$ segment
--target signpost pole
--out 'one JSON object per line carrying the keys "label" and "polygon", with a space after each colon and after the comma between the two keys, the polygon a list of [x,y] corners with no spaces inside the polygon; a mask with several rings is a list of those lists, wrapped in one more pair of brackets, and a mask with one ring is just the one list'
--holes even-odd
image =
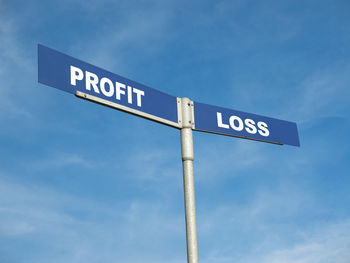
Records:
{"label": "signpost pole", "polygon": [[194,186],[193,163],[194,158],[193,147],[193,139],[192,130],[193,120],[193,116],[192,112],[193,104],[188,98],[182,98],[181,101],[182,117],[181,140],[181,146],[183,169],[184,195],[185,207],[186,229],[187,253],[187,263],[198,263],[198,254],[197,237],[196,220],[195,197]]}

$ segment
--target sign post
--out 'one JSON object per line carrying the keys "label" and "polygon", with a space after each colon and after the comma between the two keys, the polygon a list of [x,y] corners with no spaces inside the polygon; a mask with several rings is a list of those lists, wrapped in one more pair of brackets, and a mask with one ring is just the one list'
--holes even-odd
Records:
{"label": "sign post", "polygon": [[182,98],[181,101],[182,117],[181,140],[181,147],[182,157],[183,171],[184,193],[185,209],[186,229],[187,251],[187,259],[188,263],[198,263],[198,252],[197,237],[196,220],[195,197],[194,185],[193,162],[194,158],[193,143],[193,137],[192,133],[193,121],[192,115],[193,109],[193,103],[187,98]]}
{"label": "sign post", "polygon": [[38,44],[38,82],[71,93],[77,97],[160,123],[180,130],[181,140],[181,153],[182,157],[185,212],[187,251],[187,263],[198,263],[198,254],[196,220],[193,162],[194,158],[193,147],[193,138],[192,131],[200,131],[281,145],[285,144],[295,146],[300,146],[296,123],[215,106],[194,102],[187,98],[179,98],[164,93],[87,63],[44,46]]}

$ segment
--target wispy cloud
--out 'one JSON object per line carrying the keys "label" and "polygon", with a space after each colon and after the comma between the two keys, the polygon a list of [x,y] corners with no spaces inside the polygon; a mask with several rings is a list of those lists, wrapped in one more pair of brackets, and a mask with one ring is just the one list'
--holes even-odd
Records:
{"label": "wispy cloud", "polygon": [[171,180],[175,177],[182,176],[179,174],[181,162],[180,156],[177,156],[178,152],[173,150],[167,149],[154,148],[146,151],[131,152],[127,161],[126,166],[129,171],[136,177],[141,180],[147,180],[155,182],[163,182]]}
{"label": "wispy cloud", "polygon": [[16,30],[17,32],[17,27],[16,23],[5,15],[5,10],[0,10],[0,61],[1,59],[0,68],[1,85],[0,90],[0,117],[5,118],[14,118],[19,117],[31,118],[32,116],[25,106],[15,101],[19,94],[26,94],[25,88],[28,87],[28,77],[30,73],[34,72],[32,65],[34,64],[29,60],[17,41]]}
{"label": "wispy cloud", "polygon": [[[50,257],[52,262],[91,262],[110,261],[135,262],[161,262],[173,252],[180,249],[181,253],[175,253],[172,257],[172,262],[181,262],[185,256],[184,251],[184,221],[183,216],[169,213],[169,208],[160,202],[151,203],[141,200],[133,200],[118,202],[113,205],[108,205],[91,200],[86,200],[47,188],[35,185],[23,185],[7,179],[0,175],[0,241],[11,243],[13,239],[24,243],[26,247],[26,252],[22,254],[31,262],[46,262]],[[0,258],[6,261],[14,257],[16,246],[0,248],[1,254]],[[23,260],[22,256],[18,255],[18,261]],[[131,253],[135,248],[139,253]],[[43,252],[42,247],[48,248]],[[58,251],[66,251],[59,254]],[[41,253],[36,253],[39,249]],[[52,255],[56,255],[54,260]]]}
{"label": "wispy cloud", "polygon": [[99,162],[95,160],[89,160],[84,157],[80,154],[74,153],[68,153],[60,152],[62,153],[57,153],[34,160],[32,160],[24,164],[26,167],[32,170],[37,171],[50,170],[60,168],[65,168],[71,166],[78,166],[86,168],[91,168],[99,166]]}
{"label": "wispy cloud", "polygon": [[[262,164],[267,157],[261,151],[263,146],[259,143],[236,138],[225,137],[222,139],[231,140],[231,144],[221,144],[214,141],[223,138],[215,138],[198,143],[199,153],[195,152],[195,170],[199,172],[195,179],[199,181],[216,178],[214,180],[219,180],[229,175],[230,177],[239,176],[240,173],[246,169],[250,169]],[[205,136],[216,136],[218,135],[207,135]]]}
{"label": "wispy cloud", "polygon": [[316,205],[313,196],[289,183],[284,183],[274,188],[270,189],[262,188],[255,191],[252,197],[242,205],[235,203],[230,203],[227,201],[217,207],[213,210],[209,209],[205,211],[200,211],[203,215],[203,219],[200,219],[205,227],[202,231],[206,234],[213,234],[220,228],[223,226],[235,228],[239,231],[243,229],[255,232],[268,232],[275,224],[275,226],[287,220],[291,221],[303,212],[307,212],[309,208]]}
{"label": "wispy cloud", "polygon": [[[31,262],[44,262],[54,253],[57,257],[54,262],[83,262],[87,260],[91,262],[98,262],[102,260],[116,260],[126,262],[163,262],[168,255],[173,259],[169,262],[182,262],[185,258],[183,214],[172,214],[162,202],[150,203],[140,200],[131,200],[124,204],[110,206],[91,200],[86,200],[33,185],[22,186],[1,177],[0,197],[0,237],[3,241],[15,238],[26,244],[27,248],[34,252],[30,254]],[[317,224],[312,228],[300,230],[296,223],[293,228],[298,238],[296,242],[289,242],[287,236],[283,237],[277,233],[271,238],[271,232],[279,223],[275,220],[283,213],[285,217],[295,217],[308,208],[303,204],[310,203],[310,198],[296,189],[282,188],[276,191],[261,191],[248,206],[221,206],[216,209],[200,213],[199,223],[200,237],[200,254],[202,262],[215,262],[226,263],[234,261],[241,262],[326,262],[345,263],[349,258],[348,246],[350,241],[348,230],[349,222],[345,221],[337,223]],[[253,233],[257,242],[251,241],[243,245],[248,248],[246,256],[238,256],[236,250],[242,250],[242,244],[238,244],[230,233],[243,231],[243,236]],[[50,247],[35,256],[35,251],[43,246],[43,242]],[[13,251],[2,248],[2,257],[13,255]],[[215,243],[208,247],[208,241],[212,240],[211,235],[215,236]],[[138,254],[130,254],[130,248],[136,249]],[[56,251],[66,251],[58,256]],[[172,250],[165,244],[172,244]],[[158,254],[161,247],[162,253]],[[238,236],[243,237],[241,232]]]}
{"label": "wispy cloud", "polygon": [[[151,56],[160,52],[169,38],[167,30],[170,22],[175,13],[175,9],[173,7],[177,4],[166,1],[150,1],[146,4],[142,3],[139,5],[126,1],[122,1],[117,3],[110,1],[105,1],[105,5],[110,5],[112,9],[116,10],[112,17],[103,27],[99,28],[93,41],[88,41],[83,47],[79,44],[73,44],[71,50],[76,54],[80,54],[83,49],[82,55],[92,61],[97,65],[103,65],[103,67],[109,69],[118,68],[119,75],[128,71],[129,61],[141,56]],[[106,8],[100,3],[94,8],[95,4],[87,5],[85,1],[77,1],[81,3],[83,8],[87,14],[94,15],[99,8]],[[106,37],[99,37],[102,35]]]}
{"label": "wispy cloud", "polygon": [[337,65],[317,72],[307,78],[301,83],[299,96],[298,100],[295,100],[296,105],[292,108],[297,119],[304,121],[309,121],[316,118],[317,119],[328,116],[335,116],[348,117],[345,113],[349,107],[348,99],[350,96],[350,91],[349,86],[350,78],[348,73],[350,69],[350,65],[339,63]]}
{"label": "wispy cloud", "polygon": [[260,256],[249,256],[238,262],[256,262],[258,261],[263,263],[267,262],[276,263],[284,262],[282,263],[306,263],[310,262],[325,263],[329,262],[340,263],[345,263],[350,261],[350,253],[349,249],[350,245],[350,222],[346,220],[342,221],[344,222],[328,224],[324,226],[317,226],[314,231],[304,233],[305,239],[299,243],[292,246],[287,246],[283,248],[267,250]]}
{"label": "wispy cloud", "polygon": [[[319,263],[330,262],[341,263],[350,261],[350,254],[348,249],[350,244],[349,219],[344,219],[340,221],[334,221],[314,220],[312,226],[300,220],[316,205],[314,198],[303,191],[289,185],[284,185],[275,190],[261,190],[248,205],[228,205],[220,206],[212,210],[200,211],[199,226],[202,244],[202,262],[218,262],[222,263],[237,262],[281,262],[285,263],[294,262],[315,262]],[[208,241],[215,239],[215,245]],[[237,233],[232,236],[225,233]]]}

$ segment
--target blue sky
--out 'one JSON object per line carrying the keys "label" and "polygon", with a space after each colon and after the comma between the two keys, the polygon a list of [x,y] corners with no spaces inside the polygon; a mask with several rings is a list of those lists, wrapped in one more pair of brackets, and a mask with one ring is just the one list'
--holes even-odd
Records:
{"label": "blue sky", "polygon": [[196,203],[200,262],[290,263],[323,262],[350,263],[350,171],[349,167],[350,101],[350,29],[349,1],[89,1],[12,1],[0,0],[0,262],[8,263],[75,262],[116,262],[135,263],[186,262],[186,250],[180,139],[178,130],[78,99],[69,94],[37,83],[37,43],[42,44],[172,95],[210,104],[292,121],[298,124],[301,147],[280,146],[203,133],[194,133]]}

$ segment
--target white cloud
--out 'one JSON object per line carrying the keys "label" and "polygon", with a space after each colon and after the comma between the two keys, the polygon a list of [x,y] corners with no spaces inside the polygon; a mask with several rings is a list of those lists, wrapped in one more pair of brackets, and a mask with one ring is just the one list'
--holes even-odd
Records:
{"label": "white cloud", "polygon": [[129,65],[128,61],[138,56],[145,56],[157,54],[169,39],[169,35],[167,30],[172,17],[175,15],[174,3],[167,1],[150,1],[145,4],[136,5],[125,1],[118,3],[108,1],[103,5],[93,8],[84,1],[81,1],[87,14],[95,15],[96,9],[103,7],[105,10],[105,5],[109,5],[117,10],[115,16],[108,20],[109,22],[100,27],[99,31],[89,35],[89,38],[94,38],[94,41],[85,41],[83,49],[80,43],[71,47],[72,53],[81,54],[96,65],[103,65],[104,68],[112,70],[117,67],[120,74],[126,73]]}
{"label": "white cloud", "polygon": [[0,11],[0,61],[1,59],[0,68],[0,76],[1,80],[0,95],[0,116],[8,118],[21,117],[30,118],[32,117],[28,110],[22,105],[16,102],[16,98],[19,94],[26,95],[25,88],[28,88],[28,84],[27,79],[29,74],[34,72],[33,67],[33,62],[30,62],[17,41],[17,25],[13,20],[4,15],[5,11]]}
{"label": "white cloud", "polygon": [[201,220],[205,228],[201,230],[207,235],[217,232],[222,226],[235,226],[239,229],[245,229],[251,231],[256,231],[269,232],[275,223],[276,226],[288,219],[291,220],[312,207],[316,206],[314,199],[311,195],[299,189],[294,185],[285,183],[280,185],[275,189],[259,189],[255,191],[250,201],[241,205],[234,203],[227,203],[220,205],[213,210],[201,211],[204,214]]}
{"label": "white cloud", "polygon": [[[195,176],[198,181],[211,179],[219,180],[228,175],[231,177],[238,176],[241,174],[240,172],[247,170],[262,164],[268,157],[262,153],[263,144],[259,142],[255,142],[244,140],[244,139],[224,137],[223,140],[229,140],[230,142],[224,144],[216,141],[221,138],[214,138],[211,140],[201,141],[197,147],[194,147],[200,149],[195,154],[195,171],[199,174]],[[208,135],[206,136],[216,136],[218,135]]]}
{"label": "white cloud", "polygon": [[50,170],[60,168],[64,168],[68,166],[80,166],[86,168],[92,168],[97,167],[100,165],[99,161],[93,160],[89,160],[80,154],[74,153],[67,153],[59,152],[61,153],[56,153],[49,156],[28,162],[27,162],[23,165],[30,169],[35,171],[42,170]]}
{"label": "white cloud", "polygon": [[350,97],[350,89],[347,87],[350,80],[349,74],[348,74],[350,67],[339,65],[338,66],[330,69],[319,72],[305,80],[302,84],[302,91],[299,105],[295,108],[298,114],[299,119],[305,120],[309,120],[312,118],[318,118],[326,116],[332,116],[332,115],[345,117],[344,114],[345,110],[349,107],[348,102],[346,98]]}
{"label": "white cloud", "polygon": [[[310,262],[321,263],[331,262],[338,263],[350,262],[350,219],[344,219],[340,221],[328,221],[321,219],[303,223],[300,219],[305,217],[311,209],[317,208],[317,204],[312,196],[289,185],[284,185],[275,190],[267,190],[259,191],[251,202],[245,205],[226,204],[207,211],[201,211],[199,221],[200,244],[204,242],[205,248],[202,247],[202,262],[216,262],[223,263],[236,262],[289,263],[293,262],[302,263]],[[207,240],[215,240],[214,243]]]}
{"label": "white cloud", "polygon": [[[162,262],[174,251],[171,262],[179,262],[184,260],[185,254],[180,255],[185,244],[184,219],[182,214],[173,214],[166,204],[159,202],[149,202],[142,200],[117,200],[112,204],[105,204],[89,199],[83,199],[50,189],[41,185],[30,185],[11,181],[0,174],[0,241],[9,243],[9,247],[1,257],[7,256],[11,258],[16,255],[18,249],[17,245],[11,243],[14,237],[23,244],[22,250],[23,259],[29,262],[84,262],[116,261],[121,262]],[[180,253],[175,252],[180,249]]]}
{"label": "white cloud", "polygon": [[289,104],[289,111],[283,115],[300,122],[307,122],[324,117],[347,117],[346,111],[349,109],[348,97],[350,97],[350,90],[347,85],[350,81],[349,73],[350,65],[346,64],[341,61],[337,63],[328,67],[328,68],[316,71],[310,76],[306,77],[300,84],[295,93],[296,93],[295,99],[291,100]]}
{"label": "white cloud", "polygon": [[126,166],[133,176],[141,180],[147,180],[155,182],[162,182],[172,180],[176,177],[181,176],[181,171],[180,167],[181,163],[181,158],[178,152],[173,150],[163,148],[163,149],[153,147],[152,149],[144,150],[140,152],[138,148],[131,152],[128,157],[126,161]]}
{"label": "white cloud", "polygon": [[272,250],[265,252],[262,256],[256,257],[248,257],[239,262],[286,263],[307,263],[311,262],[320,263],[326,263],[330,262],[337,263],[345,263],[350,261],[350,220],[346,220],[341,223],[331,223],[321,226],[317,226],[316,230],[311,233],[304,233],[306,237],[304,241],[292,246]]}

